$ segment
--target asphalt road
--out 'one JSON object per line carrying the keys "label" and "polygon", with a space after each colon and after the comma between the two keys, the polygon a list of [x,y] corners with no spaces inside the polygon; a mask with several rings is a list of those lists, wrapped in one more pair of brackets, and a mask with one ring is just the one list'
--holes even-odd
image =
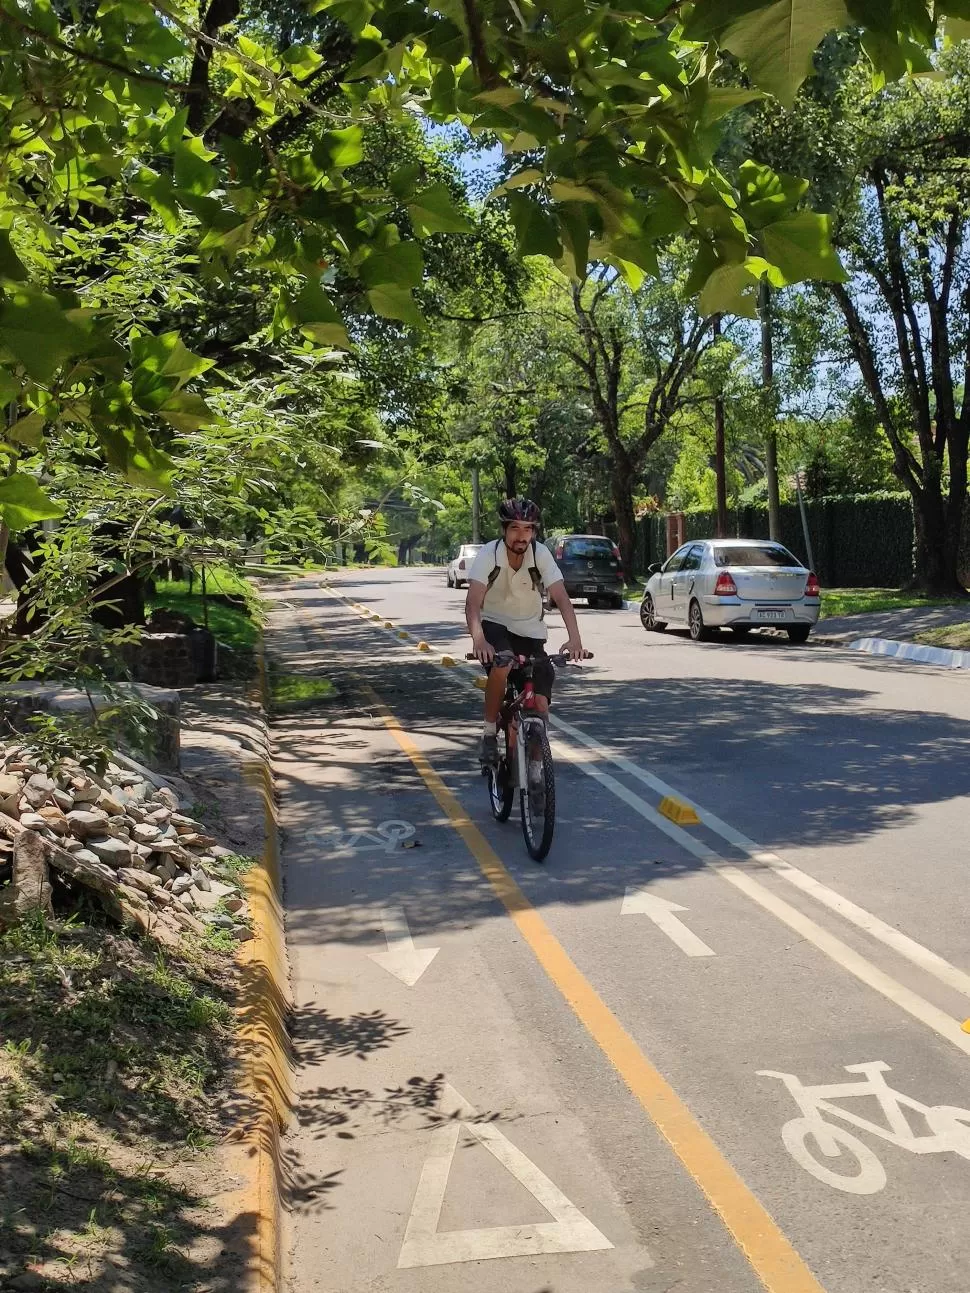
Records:
{"label": "asphalt road", "polygon": [[[327,674],[339,687],[338,699],[276,726],[299,1084],[298,1126],[289,1144],[290,1289],[344,1293],[724,1293],[968,1293],[970,1272],[970,951],[970,677],[774,639],[694,645],[678,634],[646,635],[632,613],[580,610],[581,630],[596,659],[560,675],[555,698],[557,836],[544,866],[528,860],[517,819],[494,823],[475,761],[482,704],[471,667],[441,668],[441,654],[464,657],[462,593],[446,590],[443,570],[341,572],[328,587],[314,577],[279,589],[267,641],[286,669]],[[666,796],[699,809],[700,822],[679,825],[657,810]],[[347,604],[360,603],[412,634],[406,642]]]}

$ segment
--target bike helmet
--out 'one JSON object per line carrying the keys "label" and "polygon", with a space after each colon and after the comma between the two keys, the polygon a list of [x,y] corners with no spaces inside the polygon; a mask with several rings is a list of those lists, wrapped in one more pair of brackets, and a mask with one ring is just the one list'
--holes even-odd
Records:
{"label": "bike helmet", "polygon": [[502,500],[498,510],[499,518],[503,526],[515,521],[522,522],[538,526],[541,521],[541,512],[537,504],[530,499],[520,497]]}

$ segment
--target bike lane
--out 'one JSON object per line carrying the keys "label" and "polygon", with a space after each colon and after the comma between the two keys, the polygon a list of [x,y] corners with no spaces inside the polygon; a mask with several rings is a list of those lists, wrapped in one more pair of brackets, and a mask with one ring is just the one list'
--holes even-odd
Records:
{"label": "bike lane", "polygon": [[[781,1130],[799,1111],[781,1079],[758,1077],[758,1069],[776,1070],[808,1084],[857,1081],[843,1072],[844,1065],[881,1060],[891,1065],[890,1085],[930,1106],[959,1103],[964,1060],[935,1038],[925,1038],[888,1003],[841,973],[812,948],[725,886],[719,876],[631,814],[568,764],[557,767],[561,813],[549,866],[537,869],[526,860],[517,825],[500,828],[489,820],[481,783],[467,771],[477,725],[467,721],[458,685],[427,665],[416,666],[435,679],[412,684],[387,697],[411,735],[453,789],[579,968],[772,1213],[830,1292],[863,1288],[963,1291],[960,1249],[952,1240],[967,1207],[967,1163],[953,1151],[928,1153],[926,1141],[895,1145],[861,1134],[885,1164],[889,1182],[873,1195],[852,1195],[795,1162],[782,1143]],[[671,1189],[643,1114],[611,1105],[598,1091],[614,1092],[615,1078],[598,1074],[595,1115],[582,1120],[598,1161],[606,1163],[642,1235]],[[552,1067],[568,1091],[585,1091],[590,1081],[588,1046],[578,1044],[569,1014],[549,1007],[548,984],[499,944],[478,949],[525,1037],[543,1039],[543,1070]],[[681,1199],[662,1235],[661,1249],[680,1233]],[[714,955],[703,954],[682,935],[670,937],[680,923]],[[876,1100],[854,1101],[870,1120],[879,1117]],[[377,651],[399,650],[369,627]],[[935,1191],[938,1205],[927,1215],[921,1203],[929,1189]],[[744,1288],[735,1275],[716,1287]],[[623,1287],[593,1280],[586,1288]],[[845,1156],[837,1167],[858,1170]]]}

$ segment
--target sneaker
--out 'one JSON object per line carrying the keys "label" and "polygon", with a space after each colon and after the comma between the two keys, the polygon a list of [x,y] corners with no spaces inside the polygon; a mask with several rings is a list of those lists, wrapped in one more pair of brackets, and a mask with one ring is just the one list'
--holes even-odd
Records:
{"label": "sneaker", "polygon": [[485,766],[493,768],[497,768],[499,763],[499,756],[497,735],[493,734],[485,734],[482,739],[480,754],[480,762]]}

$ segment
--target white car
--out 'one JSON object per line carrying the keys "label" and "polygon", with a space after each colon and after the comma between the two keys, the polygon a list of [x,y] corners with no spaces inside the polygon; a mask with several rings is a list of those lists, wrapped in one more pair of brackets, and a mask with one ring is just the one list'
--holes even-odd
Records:
{"label": "white car", "polygon": [[482,544],[463,544],[447,567],[447,584],[449,588],[460,588],[468,583],[468,573]]}
{"label": "white car", "polygon": [[684,543],[662,566],[651,566],[640,609],[641,624],[649,631],[662,631],[668,624],[688,626],[693,641],[708,640],[714,629],[728,628],[736,637],[743,638],[755,628],[769,626],[784,629],[792,641],[805,643],[820,614],[819,579],[779,543],[760,540],[726,539]]}

